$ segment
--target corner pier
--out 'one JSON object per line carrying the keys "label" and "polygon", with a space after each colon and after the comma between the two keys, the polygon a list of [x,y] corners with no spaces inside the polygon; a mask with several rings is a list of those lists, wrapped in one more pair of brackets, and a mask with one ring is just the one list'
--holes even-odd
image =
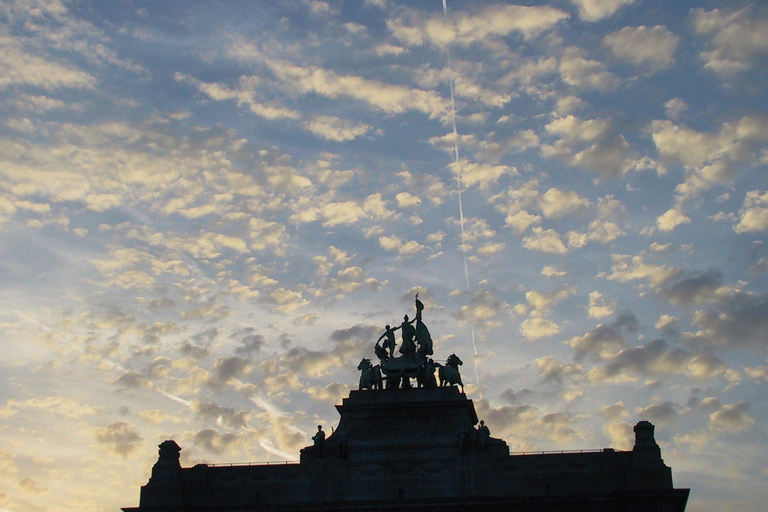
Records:
{"label": "corner pier", "polygon": [[473,403],[455,386],[432,388],[355,390],[337,407],[340,417],[338,428],[327,439],[301,450],[300,464],[223,466],[200,464],[186,469],[180,466],[178,445],[172,441],[163,442],[149,482],[141,490],[140,507],[122,509],[126,512],[236,511],[343,510],[388,511],[400,510],[481,511],[647,511],[684,512],[690,490],[673,488],[671,469],[665,465],[654,437],[654,425],[641,421],[635,427],[635,446],[630,452],[611,449],[560,453],[511,454],[505,441],[483,435]]}

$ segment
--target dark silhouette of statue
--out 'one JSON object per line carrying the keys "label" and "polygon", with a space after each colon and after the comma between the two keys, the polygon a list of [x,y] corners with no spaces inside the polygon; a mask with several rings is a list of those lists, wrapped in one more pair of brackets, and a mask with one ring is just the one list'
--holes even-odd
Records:
{"label": "dark silhouette of statue", "polygon": [[418,294],[416,294],[415,299],[416,310],[417,310],[415,319],[416,323],[415,334],[416,339],[419,345],[419,353],[423,356],[428,356],[433,354],[433,345],[430,333],[426,326],[422,320],[422,314],[424,307],[423,303],[418,298]]}
{"label": "dark silhouette of statue", "polygon": [[356,369],[361,370],[361,374],[359,382],[359,390],[366,389],[370,390],[377,389],[382,389],[382,382],[381,369],[380,365],[373,365],[369,359],[363,358]]}
{"label": "dark silhouette of statue", "polygon": [[317,454],[318,458],[324,458],[324,454],[325,434],[323,430],[321,425],[318,425],[318,431],[312,438]]}
{"label": "dark silhouette of statue", "polygon": [[425,362],[425,380],[427,388],[437,388],[437,383],[435,375],[437,368],[436,363],[430,358]]}
{"label": "dark silhouette of statue", "polygon": [[389,325],[385,325],[385,333],[381,335],[377,342],[377,343],[386,337],[383,347],[389,351],[389,357],[394,357],[394,352],[396,344],[394,331],[400,328],[400,326],[396,327],[393,330]]}
{"label": "dark silhouette of statue", "polygon": [[458,367],[464,363],[460,358],[453,353],[446,361],[445,366],[441,366],[439,369],[440,386],[450,386],[454,384],[459,384],[463,393],[463,382],[462,382]]}
{"label": "dark silhouette of statue", "polygon": [[402,343],[399,352],[404,355],[408,354],[412,355],[415,354],[416,348],[414,342],[414,338],[416,334],[416,329],[411,324],[416,320],[409,320],[408,315],[405,315],[402,323],[399,327],[402,331]]}
{"label": "dark silhouette of statue", "polygon": [[376,356],[381,360],[379,361],[386,362],[391,356],[391,354],[387,352],[386,348],[380,345],[378,341],[377,342],[374,348],[374,349]]}
{"label": "dark silhouette of statue", "polygon": [[490,436],[490,430],[485,424],[483,420],[481,420],[477,429],[477,433],[478,443],[479,448],[484,451],[487,449],[487,442]]}

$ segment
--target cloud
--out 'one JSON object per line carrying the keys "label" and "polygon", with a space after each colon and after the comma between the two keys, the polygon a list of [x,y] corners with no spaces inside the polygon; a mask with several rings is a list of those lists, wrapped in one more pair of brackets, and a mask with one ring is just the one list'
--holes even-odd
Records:
{"label": "cloud", "polygon": [[604,360],[610,360],[623,350],[629,346],[621,334],[616,328],[609,325],[599,324],[594,330],[582,336],[573,337],[568,343],[575,351],[574,358],[576,362],[581,361],[588,357],[593,357]]}
{"label": "cloud", "polygon": [[583,376],[583,368],[577,365],[573,365],[565,363],[561,363],[551,356],[539,358],[534,361],[542,382],[545,384],[561,387],[565,385],[566,381],[575,380],[580,380]]}
{"label": "cloud", "polygon": [[611,16],[621,8],[631,4],[636,0],[571,0],[572,3],[578,7],[580,18],[586,21],[598,21],[604,18]]}
{"label": "cloud", "polygon": [[84,89],[90,90],[96,87],[97,81],[93,76],[73,66],[49,60],[26,51],[18,40],[6,34],[0,34],[0,66],[4,71],[0,77],[0,90],[15,86],[25,86],[38,87],[50,92],[61,88]]}
{"label": "cloud", "polygon": [[470,163],[463,160],[452,163],[449,166],[453,173],[461,179],[463,186],[468,188],[477,185],[483,190],[487,190],[503,176],[509,174],[516,174],[515,169],[504,165],[492,165],[480,163]]}
{"label": "cloud", "polygon": [[74,397],[65,395],[55,395],[42,398],[32,398],[21,401],[9,398],[0,410],[0,418],[5,418],[16,415],[20,411],[24,410],[31,411],[39,411],[61,417],[76,420],[95,415],[100,411],[100,407],[94,407],[83,404]]}
{"label": "cloud", "polygon": [[631,450],[633,446],[633,440],[634,438],[633,425],[626,422],[622,421],[621,422],[611,423],[604,427],[604,431],[609,435],[611,447],[612,446],[619,450]]}
{"label": "cloud", "polygon": [[454,24],[446,23],[441,15],[423,17],[415,11],[407,11],[406,15],[387,21],[387,26],[391,33],[402,43],[409,46],[420,46],[427,43],[441,47],[451,44],[457,44],[467,46],[493,39],[507,36],[516,31],[521,33],[526,39],[534,38],[559,22],[568,18],[568,14],[552,7],[544,6],[493,5],[482,6],[473,13],[459,11],[453,14]]}
{"label": "cloud", "polygon": [[683,213],[679,208],[673,208],[666,211],[656,219],[656,225],[660,230],[665,232],[670,231],[681,225],[690,223],[691,222],[690,218]]}
{"label": "cloud", "polygon": [[209,386],[218,391],[222,391],[224,387],[231,381],[245,375],[252,368],[248,360],[238,356],[226,356],[218,358],[214,361],[210,376],[206,382]]}
{"label": "cloud", "polygon": [[727,368],[721,359],[706,352],[696,353],[676,347],[671,349],[664,339],[656,339],[643,345],[623,349],[608,358],[604,367],[591,370],[589,376],[591,380],[597,383],[608,381],[618,382],[635,380],[637,376],[660,376],[664,377],[679,373],[683,373],[694,379],[707,379],[722,375],[726,372]]}
{"label": "cloud", "polygon": [[589,293],[589,300],[588,313],[590,317],[596,318],[600,318],[612,315],[614,311],[613,305],[610,304],[598,290]]}
{"label": "cloud", "polygon": [[573,291],[569,289],[561,289],[548,293],[544,293],[534,290],[528,291],[525,296],[528,304],[533,308],[532,315],[539,316],[549,314],[552,306],[565,299],[573,293]]}
{"label": "cloud", "polygon": [[[447,105],[444,99],[432,91],[391,84],[354,75],[341,75],[333,71],[314,66],[302,67],[285,60],[279,60],[260,56],[259,60],[268,68],[283,87],[298,94],[315,94],[333,99],[346,98],[359,101],[375,109],[388,114],[401,114],[412,110],[422,112],[432,118],[440,117],[447,112]],[[233,55],[241,55],[239,51],[233,51]]]}
{"label": "cloud", "polygon": [[568,17],[567,13],[548,6],[534,6],[502,5],[495,5],[485,6],[475,15],[460,13],[456,16],[456,29],[459,41],[466,44],[495,36],[505,36],[515,30],[522,32],[526,38],[532,38]]}
{"label": "cloud", "polygon": [[614,89],[620,85],[621,81],[618,76],[608,71],[606,65],[601,62],[587,58],[584,50],[576,47],[570,47],[565,50],[560,58],[559,67],[561,78],[565,84],[578,89],[607,91]]}
{"label": "cloud", "polygon": [[260,352],[266,342],[263,336],[255,333],[255,328],[247,327],[232,333],[229,339],[238,339],[241,345],[235,351],[236,355],[243,356],[249,356]]}
{"label": "cloud", "polygon": [[671,402],[667,401],[662,403],[653,404],[644,408],[637,408],[636,413],[638,417],[649,420],[655,424],[663,425],[675,419],[679,414],[675,405]]}
{"label": "cloud", "polygon": [[[722,124],[716,133],[699,132],[684,125],[677,125],[668,120],[657,120],[652,122],[650,126],[651,135],[662,162],[666,164],[681,163],[686,170],[686,179],[675,188],[676,202],[680,205],[714,186],[729,184],[740,170],[750,167],[756,160],[756,150],[768,141],[768,121],[760,117],[746,116],[735,122],[727,122]],[[679,208],[668,211],[669,221],[668,225],[674,227],[676,218],[680,218]]]}
{"label": "cloud", "polygon": [[671,280],[681,275],[681,270],[664,264],[658,265],[646,262],[643,253],[633,256],[617,254],[612,255],[613,264],[611,268],[611,274],[600,274],[610,280],[616,280],[620,282],[626,282],[641,279],[647,280],[653,289],[659,289]]}
{"label": "cloud", "polygon": [[696,330],[693,334],[692,339],[713,347],[724,346],[746,346],[750,345],[763,346],[768,335],[768,296],[748,294],[741,292],[736,292],[712,307],[698,311],[694,314],[692,325]]}
{"label": "cloud", "polygon": [[508,388],[501,393],[500,397],[511,404],[518,405],[522,402],[524,402],[531,398],[535,393],[529,389],[523,388],[515,391],[510,388]]}
{"label": "cloud", "polygon": [[507,304],[494,298],[490,291],[484,290],[472,294],[466,304],[459,309],[458,317],[461,322],[478,322],[487,321],[493,318],[501,312]]}
{"label": "cloud", "polygon": [[575,191],[563,191],[556,188],[550,188],[539,199],[538,205],[545,217],[550,218],[560,218],[566,215],[573,215],[590,205],[589,201],[581,197]]}
{"label": "cloud", "polygon": [[754,419],[747,413],[751,408],[751,403],[742,401],[734,404],[725,404],[721,410],[716,411],[710,415],[710,422],[713,427],[724,429],[731,432],[738,431],[742,431],[748,429],[754,423]]}
{"label": "cloud", "polygon": [[427,247],[413,240],[407,241],[396,236],[383,236],[378,239],[381,248],[387,251],[395,251],[401,256],[410,256],[418,254],[427,249]]}
{"label": "cloud", "polygon": [[98,428],[95,430],[96,439],[99,443],[107,447],[124,458],[126,458],[138,448],[140,443],[143,439],[140,434],[131,423],[124,421],[117,421]]}
{"label": "cloud", "polygon": [[560,330],[559,326],[551,320],[539,317],[532,317],[523,321],[520,327],[520,332],[528,341],[532,341],[551,336],[558,333]]}
{"label": "cloud", "polygon": [[566,253],[567,249],[560,236],[555,230],[551,229],[544,230],[542,227],[537,226],[532,228],[531,234],[523,238],[523,246],[528,250],[561,255]]}
{"label": "cloud", "polygon": [[31,477],[22,479],[19,483],[19,487],[27,493],[35,495],[45,493],[49,491],[49,488],[45,487],[40,481]]}
{"label": "cloud", "polygon": [[602,407],[599,411],[605,416],[607,420],[614,420],[623,418],[628,415],[625,405],[623,401],[619,401],[611,405]]}
{"label": "cloud", "polygon": [[658,69],[668,67],[674,62],[674,54],[679,42],[679,38],[671,33],[666,27],[658,25],[650,28],[645,26],[633,27],[626,27],[616,32],[609,34],[603,38],[603,44],[611,48],[614,55],[635,65]]}
{"label": "cloud", "polygon": [[718,270],[712,269],[700,274],[684,277],[674,282],[665,283],[665,285],[659,292],[672,303],[679,305],[690,305],[715,302],[724,298],[733,290],[731,288],[722,284],[722,273]]}
{"label": "cloud", "polygon": [[707,47],[700,55],[705,68],[726,79],[737,73],[743,72],[753,67],[760,58],[764,58],[768,53],[768,21],[762,12],[755,12],[751,5],[732,12],[719,9],[708,11],[701,8],[693,9],[690,14],[696,34],[708,38]]}
{"label": "cloud", "polygon": [[646,159],[636,159],[632,157],[632,148],[622,135],[618,133],[611,119],[583,119],[571,114],[567,116],[556,118],[544,127],[548,134],[559,138],[552,144],[544,144],[540,147],[542,155],[546,157],[557,157],[572,165],[592,171],[604,178],[615,178],[633,170],[643,169],[649,165]]}
{"label": "cloud", "polygon": [[231,453],[242,450],[242,443],[248,434],[226,432],[221,434],[216,428],[208,428],[199,431],[194,434],[191,439],[194,445],[201,447],[207,451],[219,455],[225,453]]}
{"label": "cloud", "polygon": [[305,122],[304,126],[309,131],[323,138],[331,141],[340,142],[349,141],[364,135],[369,131],[371,127],[365,124],[357,124],[348,120],[344,120],[334,116],[315,116],[312,120]]}
{"label": "cloud", "polygon": [[744,201],[739,213],[739,221],[734,227],[734,231],[738,233],[761,232],[768,231],[768,192],[764,192],[759,190],[751,190],[746,193]]}
{"label": "cloud", "polygon": [[196,359],[206,357],[210,352],[210,347],[206,346],[200,345],[195,344],[185,339],[180,342],[177,347],[178,352],[186,357],[191,357]]}
{"label": "cloud", "polygon": [[192,412],[198,417],[208,420],[214,419],[219,424],[224,427],[235,429],[242,428],[247,428],[247,423],[249,416],[248,412],[242,410],[238,410],[230,406],[224,406],[214,403],[209,402],[193,401],[191,408]]}
{"label": "cloud", "polygon": [[401,208],[406,208],[415,206],[421,203],[421,199],[419,197],[412,194],[408,192],[401,192],[396,195],[396,200],[398,204]]}

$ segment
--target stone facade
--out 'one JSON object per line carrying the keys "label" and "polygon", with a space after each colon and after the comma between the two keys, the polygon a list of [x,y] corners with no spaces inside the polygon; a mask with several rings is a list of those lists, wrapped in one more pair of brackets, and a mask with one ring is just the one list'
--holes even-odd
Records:
{"label": "stone facade", "polygon": [[337,408],[341,416],[338,428],[321,445],[303,448],[299,464],[215,466],[201,464],[185,469],[179,465],[179,448],[174,441],[163,442],[149,482],[142,488],[139,508],[124,508],[124,512],[288,510],[360,510],[373,511],[438,510],[445,512],[474,510],[493,511],[653,511],[684,512],[689,490],[673,488],[671,469],[665,465],[654,437],[654,425],[642,421],[635,426],[636,442],[632,452],[607,449],[581,452],[510,455],[505,441],[491,437],[484,442],[475,428],[478,419],[472,402],[455,387],[352,391]]}

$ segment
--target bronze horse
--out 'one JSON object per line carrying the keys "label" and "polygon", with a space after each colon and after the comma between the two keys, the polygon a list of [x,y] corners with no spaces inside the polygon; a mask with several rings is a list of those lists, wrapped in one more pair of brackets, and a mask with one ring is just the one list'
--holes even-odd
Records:
{"label": "bronze horse", "polygon": [[380,366],[378,365],[373,366],[369,359],[363,358],[357,368],[361,373],[359,384],[359,390],[366,389],[370,390],[377,389],[382,389],[382,378]]}
{"label": "bronze horse", "polygon": [[440,366],[439,373],[440,386],[450,386],[457,383],[461,388],[461,392],[464,393],[463,385],[459,371],[458,366],[463,365],[463,363],[459,357],[453,354],[446,360],[445,366]]}

